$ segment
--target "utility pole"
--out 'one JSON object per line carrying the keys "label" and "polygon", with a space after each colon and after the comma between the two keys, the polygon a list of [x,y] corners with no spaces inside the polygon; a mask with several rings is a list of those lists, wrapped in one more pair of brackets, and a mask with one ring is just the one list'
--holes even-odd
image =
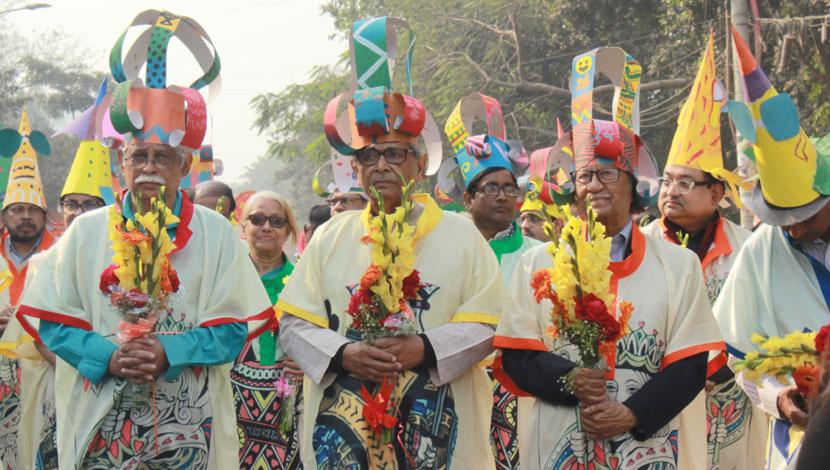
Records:
{"label": "utility pole", "polygon": [[[750,29],[749,18],[748,0],[731,0],[730,9],[732,23],[745,42],[749,44]],[[736,146],[737,164],[740,169],[739,175],[745,179],[753,173],[751,169],[755,164],[742,152],[743,138],[736,128]],[[734,57],[733,66],[734,100],[740,102],[744,101],[743,79],[737,54],[733,49],[732,57]],[[752,230],[754,214],[744,204],[740,212],[740,225],[747,230]],[[742,201],[749,200],[752,190],[739,189]],[[758,58],[760,51],[755,51]]]}

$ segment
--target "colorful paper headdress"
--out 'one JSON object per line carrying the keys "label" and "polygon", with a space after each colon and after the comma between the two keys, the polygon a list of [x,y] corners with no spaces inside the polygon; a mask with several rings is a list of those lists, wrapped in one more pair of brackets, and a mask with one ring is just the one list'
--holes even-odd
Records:
{"label": "colorful paper headdress", "polygon": [[[513,175],[517,174],[514,168],[524,170],[528,164],[528,159],[521,144],[515,140],[505,141],[505,129],[501,107],[498,101],[480,93],[472,93],[458,102],[448,119],[444,129],[455,154],[454,159],[443,162],[439,175],[439,188],[445,192],[458,193],[452,186],[456,183],[448,175],[456,165],[462,176],[465,189],[481,173],[491,168],[501,168],[509,170]],[[486,134],[470,136],[475,118],[480,119],[487,127]]]}
{"label": "colorful paper headdress", "polygon": [[[350,158],[335,151],[332,151],[331,159],[326,162],[315,172],[312,184],[313,190],[320,196],[326,198],[336,192],[344,193],[349,192],[362,194],[362,190],[359,185],[352,168]],[[330,182],[324,186],[320,180],[328,167],[331,173]]]}
{"label": "colorful paper headdress", "polygon": [[[593,164],[609,164],[629,173],[638,179],[635,197],[639,205],[646,208],[656,201],[659,189],[657,165],[653,155],[639,136],[639,84],[642,72],[640,64],[619,47],[603,47],[581,54],[573,59],[571,83],[572,101],[572,130],[557,142],[549,152],[540,155],[536,171],[546,168],[542,177],[564,178],[562,183],[556,185],[557,199],[560,203],[573,199],[575,186],[568,176],[573,172]],[[593,119],[593,91],[596,72],[602,72],[609,78],[615,88],[612,110],[614,121],[608,121]]]}
{"label": "colorful paper headdress", "polygon": [[[221,82],[219,76],[221,65],[219,57],[209,37],[202,27],[191,18],[178,16],[166,11],[148,10],[137,15],[130,26],[149,25],[138,37],[122,60],[123,43],[129,27],[117,40],[110,54],[110,70],[117,84],[105,101],[112,126],[116,132],[140,143],[158,143],[185,148],[192,152],[200,147],[206,132],[207,117],[206,104],[199,90],[205,86],[209,86],[209,101],[218,95]],[[168,62],[167,57],[168,44],[175,35],[194,56],[202,70],[203,74],[187,87],[168,86],[166,78]],[[138,78],[138,72],[146,65],[145,82]]]}
{"label": "colorful paper headdress", "polygon": [[720,113],[726,111],[726,96],[725,89],[715,73],[713,35],[710,31],[709,41],[689,96],[682,109],[678,118],[678,126],[671,145],[666,165],[679,165],[701,170],[726,183],[730,188],[729,194],[739,208],[741,206],[736,186],[750,187],[740,177],[724,168],[722,155],[720,125]]}
{"label": "colorful paper headdress", "polygon": [[88,108],[77,118],[62,129],[56,132],[52,137],[61,134],[72,134],[78,136],[84,141],[98,140],[107,147],[116,148],[120,146],[124,140],[124,136],[115,131],[109,117],[109,110],[108,79],[105,77],[100,85],[98,93],[93,105]]}
{"label": "colorful paper headdress", "polygon": [[[350,40],[350,53],[352,69],[352,91],[339,95],[328,103],[324,117],[324,131],[329,142],[336,151],[349,157],[362,148],[373,143],[390,142],[403,142],[417,145],[419,135],[423,138],[429,158],[426,174],[435,174],[442,160],[441,139],[436,123],[421,101],[410,96],[392,91],[392,78],[394,74],[397,50],[397,28],[410,30],[408,23],[400,19],[382,17],[354,22]],[[415,35],[410,31],[409,47],[406,56],[406,74],[410,95],[412,94],[410,64]],[[348,114],[338,114],[338,106],[342,100],[347,102]],[[347,135],[352,136],[348,143],[343,137]]]}
{"label": "colorful paper headdress", "polygon": [[0,160],[7,160],[11,156],[10,172],[2,172],[8,175],[5,190],[3,209],[14,203],[27,203],[36,205],[46,210],[47,206],[43,190],[37,159],[37,153],[47,156],[51,153],[51,148],[45,135],[38,131],[32,131],[25,106],[22,113],[18,132],[7,128],[0,132]]}
{"label": "colorful paper headdress", "polygon": [[733,27],[732,36],[743,76],[744,93],[746,104],[734,101],[728,103],[730,118],[744,138],[753,143],[753,149],[759,176],[759,183],[754,190],[750,200],[743,200],[763,222],[773,225],[790,225],[807,219],[816,213],[827,203],[830,192],[830,153],[819,152],[800,126],[799,114],[788,94],[778,94],[738,33]]}
{"label": "colorful paper headdress", "polygon": [[214,159],[212,145],[203,145],[191,154],[192,163],[188,174],[184,175],[181,181],[180,188],[185,190],[195,186],[201,182],[214,180],[214,176],[221,174],[218,164],[220,160]]}

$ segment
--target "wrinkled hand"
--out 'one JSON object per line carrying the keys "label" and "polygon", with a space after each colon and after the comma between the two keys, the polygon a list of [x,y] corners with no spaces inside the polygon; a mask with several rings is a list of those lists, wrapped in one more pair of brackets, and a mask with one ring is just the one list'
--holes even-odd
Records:
{"label": "wrinkled hand", "polygon": [[573,383],[573,394],[584,404],[591,405],[600,403],[606,400],[607,385],[606,384],[606,369],[592,369],[584,368],[578,370],[575,375]]}
{"label": "wrinkled hand", "polygon": [[350,343],[343,349],[342,363],[342,367],[349,372],[364,380],[376,382],[382,382],[386,377],[394,376],[401,366],[396,360],[395,356],[387,352],[363,342],[358,342],[354,343]]}
{"label": "wrinkled hand", "polygon": [[418,366],[424,361],[424,343],[422,337],[414,335],[383,338],[376,340],[374,346],[381,350],[393,355],[395,359],[400,365],[400,370],[408,370]]}
{"label": "wrinkled hand", "polygon": [[298,381],[303,379],[304,373],[296,363],[290,358],[286,357],[283,364],[283,370],[290,375],[292,380]]}
{"label": "wrinkled hand", "polygon": [[0,334],[4,331],[14,313],[15,308],[11,306],[7,306],[0,309]]}
{"label": "wrinkled hand", "polygon": [[149,382],[167,370],[169,363],[164,350],[158,338],[153,336],[136,338],[128,342],[120,344],[111,357],[107,372],[113,375],[129,379],[138,384]]}
{"label": "wrinkled hand", "polygon": [[807,413],[800,408],[796,403],[796,399],[799,397],[799,393],[795,385],[792,385],[785,388],[779,393],[777,401],[778,408],[781,416],[790,421],[792,424],[803,427],[807,427],[808,417]]}
{"label": "wrinkled hand", "polygon": [[626,406],[621,403],[612,401],[604,401],[604,402],[586,407],[581,409],[582,422],[583,428],[587,436],[591,439],[598,440],[607,439],[622,433],[628,431],[637,425],[638,421],[633,412]]}

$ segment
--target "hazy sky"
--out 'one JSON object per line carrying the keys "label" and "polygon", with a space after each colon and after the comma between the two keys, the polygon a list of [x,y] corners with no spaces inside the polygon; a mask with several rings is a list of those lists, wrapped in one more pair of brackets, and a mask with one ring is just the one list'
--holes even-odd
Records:
{"label": "hazy sky", "polygon": [[[114,42],[138,13],[147,9],[163,9],[195,19],[207,32],[216,47],[222,62],[222,88],[219,97],[207,105],[211,118],[205,142],[213,145],[215,156],[224,162],[225,174],[218,179],[231,183],[244,173],[244,168],[267,149],[267,139],[249,128],[255,116],[249,105],[250,99],[262,92],[278,92],[291,83],[307,81],[312,66],[334,63],[347,48],[345,41],[328,39],[334,32],[332,17],[319,13],[321,0],[171,0],[165,3],[128,2],[119,0],[46,0],[52,7],[11,13],[4,17],[24,31],[60,27],[78,39],[82,46],[91,50],[90,62],[97,70],[108,71],[107,57]],[[168,83],[186,86],[201,74],[184,49],[171,46]],[[145,27],[133,27],[125,42],[125,52],[134,39]],[[175,37],[170,43],[179,42]]]}

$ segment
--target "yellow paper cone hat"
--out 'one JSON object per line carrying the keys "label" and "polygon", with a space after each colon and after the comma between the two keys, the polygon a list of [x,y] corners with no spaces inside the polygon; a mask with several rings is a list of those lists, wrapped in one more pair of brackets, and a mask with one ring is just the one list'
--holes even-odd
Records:
{"label": "yellow paper cone hat", "polygon": [[78,193],[101,198],[107,204],[114,204],[114,192],[109,149],[98,141],[82,141],[78,149],[73,163],[60,196],[62,197],[68,194]]}
{"label": "yellow paper cone hat", "polygon": [[26,109],[24,106],[19,128],[20,144],[12,158],[10,173],[3,205],[3,209],[14,203],[27,203],[39,206],[46,210],[46,202],[42,186],[35,148],[45,155],[50,154],[50,148],[48,142],[43,134],[36,131],[32,133]]}
{"label": "yellow paper cone hat", "polygon": [[746,103],[730,101],[728,105],[731,120],[746,140],[753,143],[753,150],[759,174],[759,182],[750,199],[744,201],[763,222],[773,225],[789,225],[803,221],[812,216],[826,204],[830,192],[828,174],[828,155],[819,154],[814,145],[800,126],[799,114],[789,95],[779,94],[771,84],[740,35],[733,27],[732,35],[743,78],[743,89]]}
{"label": "yellow paper cone hat", "polygon": [[725,90],[715,73],[713,35],[710,31],[708,44],[690,94],[682,109],[678,118],[678,126],[673,138],[666,165],[678,165],[701,170],[728,184],[731,196],[737,206],[741,207],[736,186],[744,186],[747,190],[749,186],[739,176],[725,169],[723,165],[720,125],[720,115],[726,108],[726,97]]}

